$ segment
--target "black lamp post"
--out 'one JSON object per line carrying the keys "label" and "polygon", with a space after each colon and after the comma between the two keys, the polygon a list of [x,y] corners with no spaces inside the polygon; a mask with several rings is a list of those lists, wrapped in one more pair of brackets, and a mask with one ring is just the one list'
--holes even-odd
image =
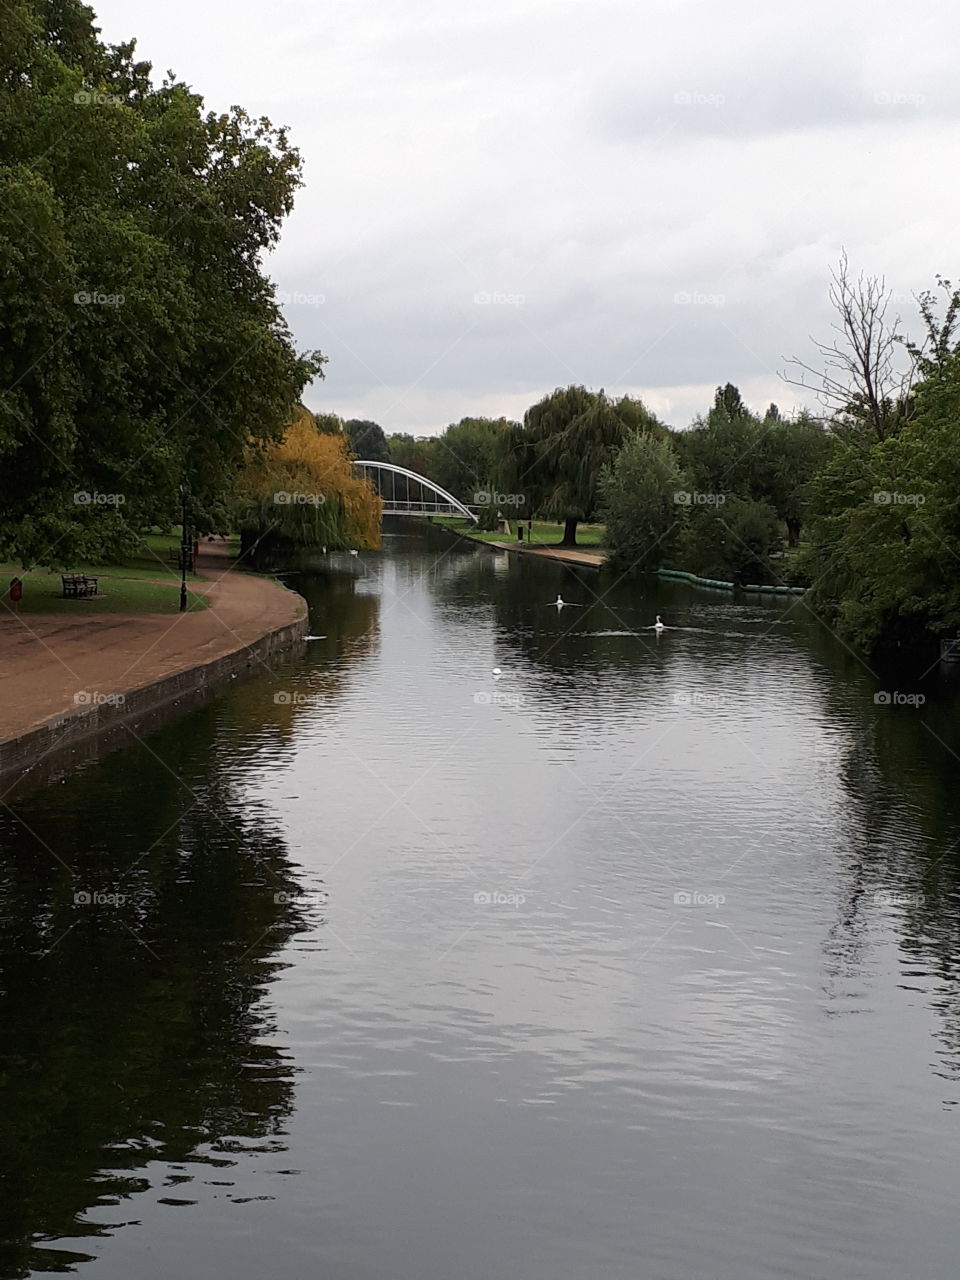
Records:
{"label": "black lamp post", "polygon": [[180,560],[181,578],[179,612],[187,612],[188,599],[187,590],[187,569],[190,546],[187,516],[187,492],[185,483],[181,483],[180,487],[181,507],[181,543]]}

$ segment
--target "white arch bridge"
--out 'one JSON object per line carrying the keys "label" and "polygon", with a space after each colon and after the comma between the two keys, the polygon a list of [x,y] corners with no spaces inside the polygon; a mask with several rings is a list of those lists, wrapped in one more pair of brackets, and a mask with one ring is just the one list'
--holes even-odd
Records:
{"label": "white arch bridge", "polygon": [[390,463],[358,459],[354,463],[372,483],[383,504],[383,515],[411,515],[418,516],[441,515],[453,516],[461,515],[474,522],[478,521],[477,515],[447,491],[418,473]]}

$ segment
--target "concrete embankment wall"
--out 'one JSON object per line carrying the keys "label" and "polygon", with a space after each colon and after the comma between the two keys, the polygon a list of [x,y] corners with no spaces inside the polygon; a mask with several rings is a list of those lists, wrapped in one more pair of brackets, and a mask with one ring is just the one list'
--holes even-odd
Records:
{"label": "concrete embankment wall", "polygon": [[209,661],[179,671],[123,693],[123,701],[80,706],[0,744],[0,790],[4,798],[57,780],[84,764],[122,746],[128,745],[169,720],[201,705],[237,676],[258,674],[270,660],[302,651],[309,626],[305,602],[300,618],[265,634],[251,643]]}

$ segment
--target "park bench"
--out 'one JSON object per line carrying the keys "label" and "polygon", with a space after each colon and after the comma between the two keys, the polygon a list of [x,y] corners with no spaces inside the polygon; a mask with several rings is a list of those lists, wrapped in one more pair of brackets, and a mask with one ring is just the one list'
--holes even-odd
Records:
{"label": "park bench", "polygon": [[95,597],[98,593],[98,578],[78,574],[63,574],[61,577],[63,598],[84,598]]}

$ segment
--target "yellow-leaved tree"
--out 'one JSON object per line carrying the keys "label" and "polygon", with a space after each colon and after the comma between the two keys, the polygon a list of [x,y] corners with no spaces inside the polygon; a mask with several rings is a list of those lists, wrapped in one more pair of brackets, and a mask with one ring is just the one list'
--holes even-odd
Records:
{"label": "yellow-leaved tree", "polygon": [[372,485],[354,467],[349,456],[347,437],[320,432],[312,413],[301,405],[282,441],[262,448],[251,447],[238,479],[236,495],[236,519],[245,546],[257,541],[298,545],[377,549],[380,545],[381,502]]}

